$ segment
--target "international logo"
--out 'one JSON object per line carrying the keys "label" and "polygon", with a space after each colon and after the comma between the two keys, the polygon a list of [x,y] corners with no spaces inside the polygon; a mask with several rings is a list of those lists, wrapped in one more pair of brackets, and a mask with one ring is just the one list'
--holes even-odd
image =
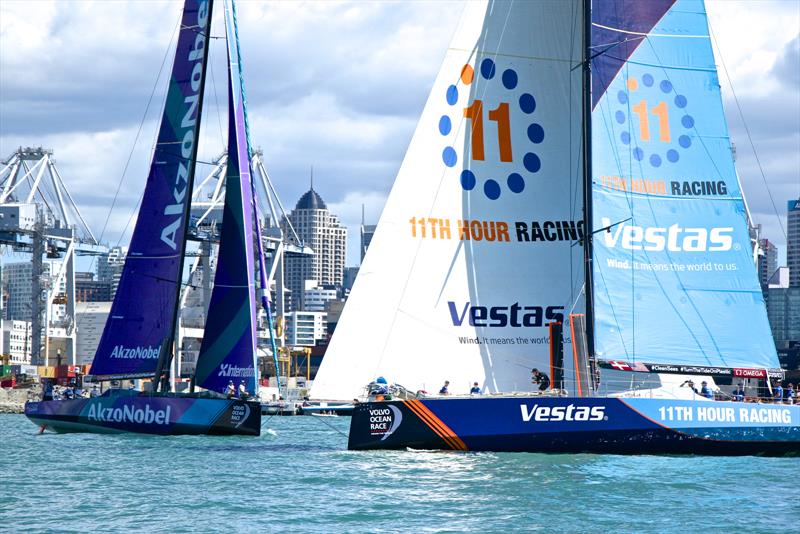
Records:
{"label": "international logo", "polygon": [[596,422],[606,419],[603,406],[577,406],[573,404],[566,406],[540,406],[536,403],[530,407],[525,404],[521,404],[520,407],[523,422],[557,422],[561,421],[574,422]]}
{"label": "international logo", "polygon": [[389,405],[378,408],[373,408],[369,410],[369,415],[370,435],[375,436],[382,436],[381,441],[387,439],[391,434],[395,432],[402,422],[402,413],[399,408],[393,405]]}
{"label": "international logo", "polygon": [[667,250],[671,252],[722,252],[731,250],[733,246],[733,227],[704,228],[700,227],[682,227],[677,224],[666,227],[645,227],[621,223],[612,226],[612,221],[604,216],[601,220],[601,228],[608,228],[603,234],[604,243],[606,247],[611,248],[619,247],[628,250],[661,251]]}
{"label": "international logo", "polygon": [[229,364],[221,364],[218,372],[218,376],[223,377],[250,377],[254,376],[255,369],[252,367],[242,367],[236,366]]}
{"label": "international logo", "polygon": [[133,405],[129,404],[119,407],[104,408],[100,403],[91,403],[87,416],[88,420],[100,422],[114,422],[119,423],[126,422],[162,425],[170,424],[171,406],[168,406],[164,409],[155,410],[150,407],[150,404],[145,404],[143,408],[139,408]]}

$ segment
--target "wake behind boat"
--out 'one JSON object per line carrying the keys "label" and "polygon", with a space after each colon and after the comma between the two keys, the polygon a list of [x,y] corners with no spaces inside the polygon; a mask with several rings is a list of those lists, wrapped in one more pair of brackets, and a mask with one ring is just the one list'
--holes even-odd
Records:
{"label": "wake behind boat", "polygon": [[[642,454],[800,455],[800,407],[775,399],[776,404],[733,402],[733,386],[759,387],[755,400],[771,397],[773,381],[783,378],[755,269],[748,214],[736,172],[724,114],[704,6],[702,0],[656,0],[645,2],[575,0],[547,2],[472,2],[467,5],[311,392],[313,398],[351,398],[379,375],[420,392],[413,399],[387,400],[374,395],[354,408],[349,439],[350,449],[416,448],[456,450]],[[531,368],[549,369],[550,379],[540,393],[505,394],[527,390]],[[708,383],[702,399],[683,385],[691,375]],[[424,394],[443,383],[442,397]],[[467,398],[468,383],[479,392]]]}
{"label": "wake behind boat", "polygon": [[[147,378],[152,379],[153,394],[111,389],[101,397],[28,402],[24,410],[28,418],[45,429],[61,432],[132,432],[158,434],[260,435],[261,404],[243,399],[257,392],[255,255],[259,262],[262,291],[265,286],[264,260],[251,169],[251,155],[235,16],[232,1],[226,10],[229,120],[226,189],[216,273],[203,338],[190,393],[169,393],[168,389],[170,361],[173,357],[188,225],[200,127],[212,12],[212,0],[186,0],[161,126],[140,211],[116,295],[91,368],[91,378],[95,381]],[[271,316],[266,294],[261,299]],[[195,394],[195,386],[206,390]]]}

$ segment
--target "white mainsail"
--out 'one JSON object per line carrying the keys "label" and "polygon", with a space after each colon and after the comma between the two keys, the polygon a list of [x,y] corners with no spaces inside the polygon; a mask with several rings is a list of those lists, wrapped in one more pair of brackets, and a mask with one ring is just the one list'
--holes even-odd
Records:
{"label": "white mainsail", "polygon": [[360,395],[365,385],[380,375],[409,389],[435,391],[448,379],[451,393],[466,393],[476,380],[485,391],[530,390],[530,367],[547,368],[549,359],[547,324],[583,310],[582,226],[581,62],[582,16],[580,2],[556,0],[536,2],[468,2],[390,194],[368,252],[311,391],[317,399],[350,399]]}

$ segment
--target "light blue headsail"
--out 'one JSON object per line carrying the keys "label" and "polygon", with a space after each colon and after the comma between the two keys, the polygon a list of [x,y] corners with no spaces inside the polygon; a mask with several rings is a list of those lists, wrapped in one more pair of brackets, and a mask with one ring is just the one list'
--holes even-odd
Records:
{"label": "light blue headsail", "polygon": [[593,3],[593,98],[592,127],[594,230],[594,249],[595,347],[598,358],[672,364],[775,368],[779,366],[756,273],[747,216],[734,165],[733,155],[723,110],[705,10],[701,0],[657,0],[634,3],[621,0],[608,0]]}
{"label": "light blue headsail", "polygon": [[185,246],[185,234],[196,160],[208,47],[208,31],[211,21],[211,3],[206,0],[186,0],[183,13],[175,58],[159,133],[141,206],[117,292],[92,365],[91,374],[101,378],[154,376],[161,349],[171,339],[181,279],[182,259]]}
{"label": "light blue headsail", "polygon": [[253,224],[254,219],[250,180],[251,174],[244,118],[244,106],[234,30],[229,12],[226,8],[226,19],[229,71],[229,134],[225,200],[217,267],[203,339],[196,368],[195,385],[223,393],[231,380],[237,388],[243,380],[249,393],[256,391],[255,353],[256,349],[256,332]]}

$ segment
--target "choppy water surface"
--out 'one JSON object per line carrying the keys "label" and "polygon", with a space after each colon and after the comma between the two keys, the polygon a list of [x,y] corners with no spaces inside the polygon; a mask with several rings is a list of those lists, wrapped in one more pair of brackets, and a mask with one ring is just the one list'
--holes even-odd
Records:
{"label": "choppy water surface", "polygon": [[268,420],[262,437],[158,437],[138,435],[52,434],[37,435],[37,428],[21,415],[0,415],[0,527],[3,531],[128,532],[232,531],[237,532],[588,532],[757,532],[794,531],[800,523],[800,458],[731,458],[415,452],[411,451],[346,452],[349,418],[277,417]]}

